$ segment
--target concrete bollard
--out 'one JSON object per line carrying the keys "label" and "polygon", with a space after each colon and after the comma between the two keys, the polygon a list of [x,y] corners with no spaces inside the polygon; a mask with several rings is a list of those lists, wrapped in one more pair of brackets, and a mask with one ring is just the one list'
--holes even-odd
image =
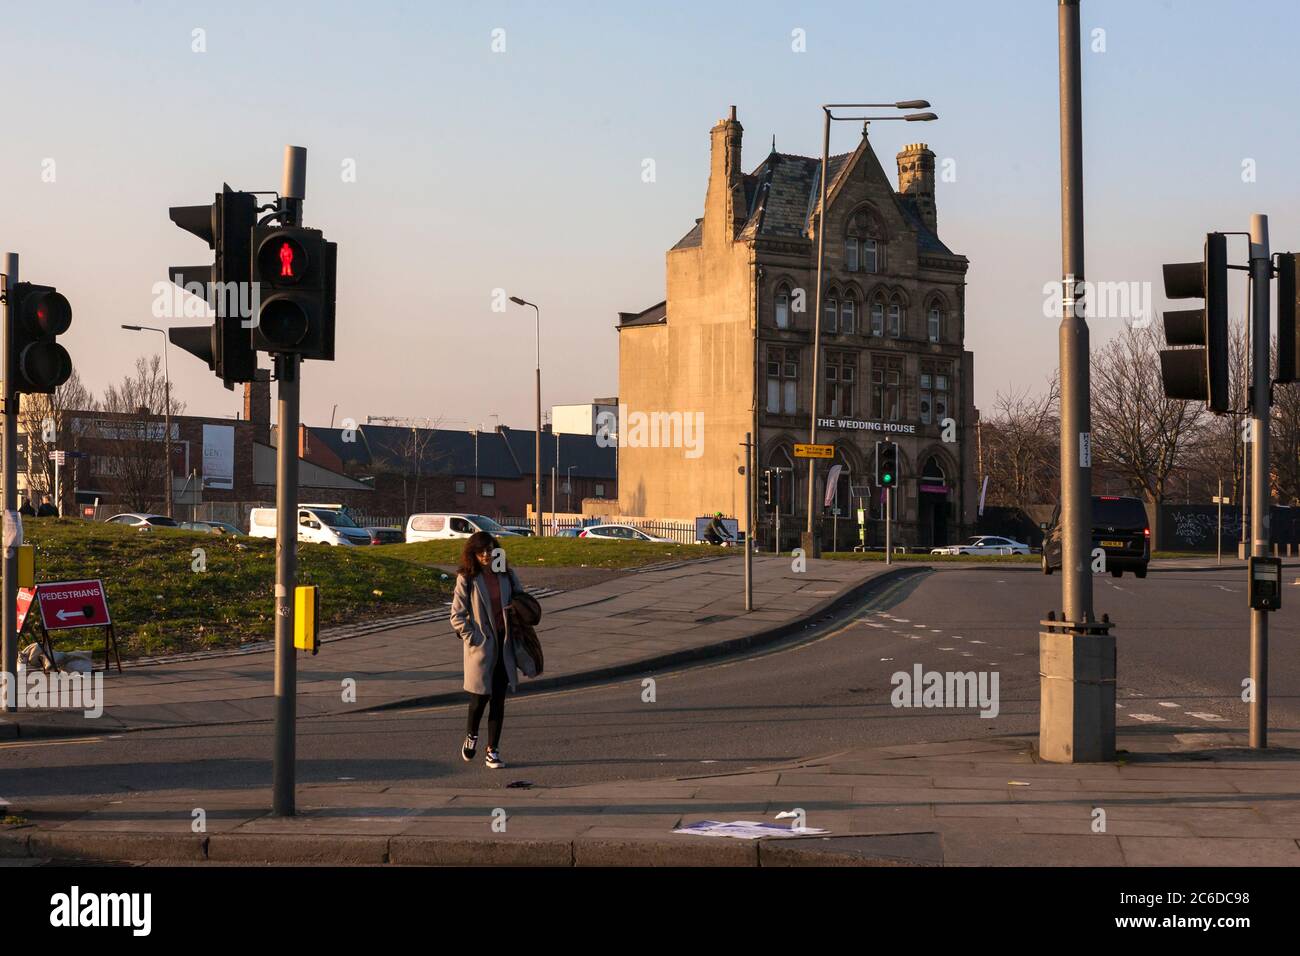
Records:
{"label": "concrete bollard", "polygon": [[1112,761],[1115,755],[1116,639],[1108,633],[1072,633],[1068,631],[1040,631],[1040,727],[1039,750],[1043,760],[1065,763]]}

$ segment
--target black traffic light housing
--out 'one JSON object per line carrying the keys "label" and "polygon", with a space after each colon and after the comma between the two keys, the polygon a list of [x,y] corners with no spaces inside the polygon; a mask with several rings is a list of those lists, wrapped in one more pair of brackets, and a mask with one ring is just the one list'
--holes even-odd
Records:
{"label": "black traffic light housing", "polygon": [[1281,383],[1292,383],[1300,381],[1300,297],[1300,276],[1296,273],[1300,266],[1300,257],[1293,253],[1285,253],[1278,256],[1278,360],[1276,382]]}
{"label": "black traffic light housing", "polygon": [[261,351],[297,355],[304,359],[334,360],[335,297],[337,245],[325,240],[319,230],[268,224],[255,227],[252,237],[251,272],[260,294],[259,313],[252,334],[253,347]]}
{"label": "black traffic light housing", "polygon": [[19,393],[51,393],[71,377],[72,363],[67,350],[57,342],[57,336],[68,330],[72,315],[69,301],[53,287],[18,282],[8,291],[11,339],[8,352],[10,367],[7,371],[8,391]]}
{"label": "black traffic light housing", "polygon": [[1228,277],[1226,236],[1220,232],[1206,235],[1202,262],[1165,264],[1163,268],[1166,296],[1171,299],[1204,298],[1205,308],[1165,312],[1164,319],[1166,342],[1172,346],[1196,346],[1160,351],[1161,370],[1165,393],[1169,398],[1204,401],[1210,411],[1220,415],[1229,411]]}
{"label": "black traffic light housing", "polygon": [[897,485],[899,476],[898,471],[898,449],[896,443],[888,440],[882,440],[876,442],[876,475],[877,485],[882,488],[892,488]]}
{"label": "black traffic light housing", "polygon": [[251,345],[251,327],[256,315],[241,315],[241,304],[250,301],[250,246],[257,215],[257,202],[255,194],[235,191],[223,183],[223,191],[215,196],[212,205],[171,207],[169,213],[171,220],[182,228],[204,240],[215,252],[213,265],[169,267],[169,276],[174,283],[201,296],[217,314],[213,326],[176,327],[168,330],[171,342],[205,361],[229,389],[236,383],[253,381],[257,370],[256,354]]}

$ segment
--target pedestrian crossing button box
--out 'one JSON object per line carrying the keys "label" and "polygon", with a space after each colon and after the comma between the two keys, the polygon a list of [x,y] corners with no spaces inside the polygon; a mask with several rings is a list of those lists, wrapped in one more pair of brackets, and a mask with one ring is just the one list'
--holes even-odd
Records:
{"label": "pedestrian crossing button box", "polygon": [[1281,597],[1281,573],[1282,563],[1280,558],[1252,556],[1249,561],[1249,582],[1248,593],[1250,606],[1253,610],[1274,611],[1280,609]]}

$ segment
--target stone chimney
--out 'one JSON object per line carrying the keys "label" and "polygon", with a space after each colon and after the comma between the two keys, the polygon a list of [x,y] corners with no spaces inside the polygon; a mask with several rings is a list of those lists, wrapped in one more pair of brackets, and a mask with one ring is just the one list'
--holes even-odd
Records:
{"label": "stone chimney", "polygon": [[743,128],[736,118],[736,107],[732,105],[728,118],[719,121],[711,130],[711,165],[706,199],[703,232],[704,243],[711,245],[734,240],[738,228],[745,221],[748,211],[745,203],[741,155]]}
{"label": "stone chimney", "polygon": [[935,199],[935,154],[923,143],[909,144],[897,154],[899,193],[914,198],[922,219],[932,232],[937,233],[937,213]]}
{"label": "stone chimney", "polygon": [[256,381],[244,384],[244,401],[243,418],[254,424],[253,437],[255,441],[265,444],[269,444],[271,409],[271,391],[269,370],[259,368],[256,372]]}

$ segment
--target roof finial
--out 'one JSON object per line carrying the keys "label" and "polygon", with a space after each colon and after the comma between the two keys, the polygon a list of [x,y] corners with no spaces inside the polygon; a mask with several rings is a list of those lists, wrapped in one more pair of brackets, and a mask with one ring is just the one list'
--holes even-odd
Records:
{"label": "roof finial", "polygon": [[864,138],[868,136],[869,130],[869,121],[864,121],[863,123],[862,134]]}
{"label": "roof finial", "polygon": [[776,145],[775,134],[773,134],[772,137],[771,154],[776,154],[777,150],[776,149]]}

